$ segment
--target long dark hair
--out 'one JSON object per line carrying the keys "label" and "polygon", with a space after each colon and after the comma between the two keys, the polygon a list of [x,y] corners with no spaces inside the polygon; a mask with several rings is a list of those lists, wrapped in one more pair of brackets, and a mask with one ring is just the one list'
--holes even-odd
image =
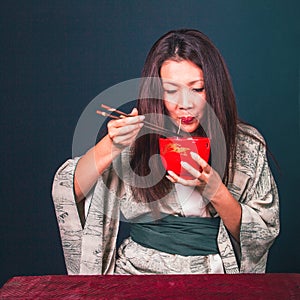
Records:
{"label": "long dark hair", "polygon": [[[234,93],[229,73],[223,59],[218,50],[209,39],[206,35],[196,30],[186,29],[181,29],[168,32],[159,39],[152,47],[146,59],[142,73],[142,77],[146,79],[142,85],[137,107],[140,115],[152,114],[149,121],[161,126],[165,126],[162,116],[168,114],[164,106],[162,94],[162,88],[160,84],[160,80],[149,81],[147,78],[160,78],[160,70],[163,63],[167,60],[188,60],[194,63],[203,71],[205,84],[206,98],[207,103],[211,107],[219,122],[225,138],[226,149],[223,149],[223,158],[213,157],[214,161],[223,160],[223,166],[225,158],[225,168],[218,170],[218,167],[215,168],[219,173],[226,185],[231,175],[229,166],[234,160],[234,155],[236,147],[237,122],[237,112]],[[149,165],[149,160],[151,156],[159,152],[158,141],[158,134],[143,134],[135,142],[132,149],[131,165],[136,174],[143,177],[147,175],[151,172],[153,177],[160,176],[165,172],[159,159],[157,158],[155,166],[151,171]],[[132,187],[133,192],[137,201],[150,202],[160,199],[170,191],[172,185],[165,177],[160,181],[151,187],[146,188],[136,187]],[[200,127],[197,135],[206,135],[211,138],[214,138],[215,126],[214,122],[209,123],[210,118],[207,118],[206,133]],[[153,96],[153,89],[157,92],[157,96]]]}

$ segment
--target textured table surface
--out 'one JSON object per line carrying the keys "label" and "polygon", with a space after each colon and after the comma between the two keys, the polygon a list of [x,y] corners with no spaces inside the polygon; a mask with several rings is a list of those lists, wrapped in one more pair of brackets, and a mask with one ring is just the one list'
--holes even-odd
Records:
{"label": "textured table surface", "polygon": [[226,275],[152,275],[128,276],[124,275],[88,276],[67,276],[63,275],[29,276],[15,277],[9,280],[2,288],[0,292],[0,299],[201,299],[291,299],[300,299],[300,274],[248,274]]}

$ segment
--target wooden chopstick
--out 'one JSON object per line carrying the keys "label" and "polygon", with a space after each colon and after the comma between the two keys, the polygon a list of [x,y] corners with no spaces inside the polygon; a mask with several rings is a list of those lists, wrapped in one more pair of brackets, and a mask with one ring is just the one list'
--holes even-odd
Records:
{"label": "wooden chopstick", "polygon": [[99,110],[97,110],[96,113],[102,116],[107,117],[114,119],[120,119],[120,117],[110,114],[107,113]]}
{"label": "wooden chopstick", "polygon": [[111,107],[104,104],[101,104],[101,107],[107,110],[107,111],[114,112],[126,117],[129,117],[130,115],[119,110]]}
{"label": "wooden chopstick", "polygon": [[[178,136],[178,134],[163,128],[152,127],[151,125],[144,124],[145,127],[149,129],[153,130],[161,134],[161,135],[174,136],[174,135]],[[98,110],[97,109],[96,113],[102,116],[107,117],[114,119],[120,119],[122,118],[117,116]]]}
{"label": "wooden chopstick", "polygon": [[[133,115],[127,114],[119,110],[108,106],[104,104],[101,104],[101,108],[102,107],[111,112],[114,112],[120,114],[122,116],[129,117]],[[146,121],[144,121],[144,125],[145,124],[152,127],[153,129],[154,127],[160,130],[168,130],[164,128],[154,124],[150,123]]]}
{"label": "wooden chopstick", "polygon": [[[128,114],[116,109],[103,104],[101,104],[101,107],[111,112],[118,113],[120,116],[118,116],[111,114],[98,110],[97,109],[96,113],[102,116],[107,117],[114,119],[121,119],[121,116],[125,117],[130,117],[133,115]],[[149,129],[156,131],[159,133],[170,136],[182,136],[178,134],[180,133],[173,132],[167,129],[151,123],[146,121],[144,121],[144,126]]]}

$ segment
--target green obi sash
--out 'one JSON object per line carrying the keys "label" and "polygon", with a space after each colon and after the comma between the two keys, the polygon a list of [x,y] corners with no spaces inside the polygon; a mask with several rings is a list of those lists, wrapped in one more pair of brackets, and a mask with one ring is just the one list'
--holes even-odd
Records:
{"label": "green obi sash", "polygon": [[181,217],[169,215],[168,216],[160,220],[143,223],[131,223],[131,229],[130,234],[133,241],[145,247],[155,249],[163,252],[185,256],[203,256],[211,254],[218,254],[217,238],[220,220],[220,218],[185,217]]}

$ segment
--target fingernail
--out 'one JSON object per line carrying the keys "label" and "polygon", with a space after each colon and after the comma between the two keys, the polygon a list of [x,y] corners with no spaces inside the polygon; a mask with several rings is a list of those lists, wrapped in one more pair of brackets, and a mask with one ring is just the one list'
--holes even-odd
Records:
{"label": "fingernail", "polygon": [[140,121],[142,121],[146,118],[144,117],[146,116],[142,115],[140,116],[139,117]]}
{"label": "fingernail", "polygon": [[200,157],[197,153],[193,152],[190,152],[191,157],[194,159],[199,159]]}
{"label": "fingernail", "polygon": [[186,162],[182,161],[181,162],[181,166],[186,167],[188,167],[188,164]]}

